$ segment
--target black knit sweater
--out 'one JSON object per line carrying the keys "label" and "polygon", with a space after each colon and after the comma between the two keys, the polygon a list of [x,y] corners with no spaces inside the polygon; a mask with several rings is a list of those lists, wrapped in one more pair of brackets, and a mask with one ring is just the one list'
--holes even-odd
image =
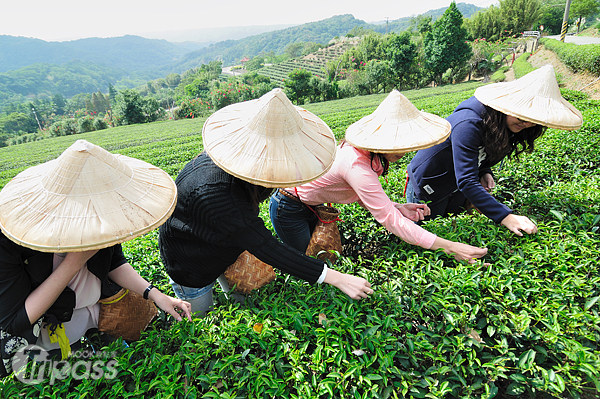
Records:
{"label": "black knit sweater", "polygon": [[159,229],[159,245],[162,260],[170,277],[176,282],[184,286],[200,288],[209,285],[230,266],[245,249],[264,262],[284,272],[312,283],[316,283],[324,268],[323,262],[307,256],[277,240],[265,226],[250,198],[247,189],[248,183],[225,172],[214,163],[204,151],[184,167],[176,179],[178,194],[177,204],[174,213]]}

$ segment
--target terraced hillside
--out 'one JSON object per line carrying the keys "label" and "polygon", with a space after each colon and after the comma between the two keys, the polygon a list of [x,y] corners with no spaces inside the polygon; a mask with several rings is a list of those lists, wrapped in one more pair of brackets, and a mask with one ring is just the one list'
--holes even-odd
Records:
{"label": "terraced hillside", "polygon": [[347,50],[355,46],[359,43],[359,39],[341,41],[331,46],[324,48],[300,58],[289,60],[282,63],[266,66],[258,70],[258,73],[269,77],[273,83],[280,84],[288,77],[289,73],[296,69],[305,69],[313,75],[319,78],[324,78],[326,65],[329,61],[337,59]]}

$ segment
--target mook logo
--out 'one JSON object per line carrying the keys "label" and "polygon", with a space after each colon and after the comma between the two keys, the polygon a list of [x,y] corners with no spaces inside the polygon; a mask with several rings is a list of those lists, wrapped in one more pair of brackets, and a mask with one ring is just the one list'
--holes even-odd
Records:
{"label": "mook logo", "polygon": [[[27,345],[18,350],[12,358],[12,365],[15,376],[18,380],[26,384],[38,384],[48,380],[51,386],[58,380],[64,380],[70,376],[76,380],[92,379],[96,380],[101,378],[112,379],[117,376],[117,371],[116,366],[118,362],[114,359],[109,359],[104,353],[76,352],[69,359],[63,360],[53,360],[46,350],[36,345]],[[89,359],[93,355],[95,359]]]}

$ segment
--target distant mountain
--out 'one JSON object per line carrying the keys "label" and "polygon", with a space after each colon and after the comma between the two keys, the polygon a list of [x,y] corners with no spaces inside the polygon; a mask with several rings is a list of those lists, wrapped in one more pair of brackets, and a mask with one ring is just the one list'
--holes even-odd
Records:
{"label": "distant mountain", "polygon": [[356,19],[351,14],[335,16],[324,20],[304,24],[276,31],[264,33],[238,40],[228,40],[213,44],[205,48],[189,53],[181,60],[172,65],[172,71],[183,71],[216,60],[221,60],[225,66],[239,61],[244,56],[251,58],[260,54],[272,52],[281,55],[288,44],[298,42],[313,42],[326,44],[336,36],[342,36],[356,26],[368,26],[366,22]]}
{"label": "distant mountain", "polygon": [[[409,28],[410,22],[415,16],[410,16],[408,17],[404,17],[396,20],[388,21],[380,21],[373,23],[371,23],[369,29],[379,33],[394,32],[399,33]],[[484,9],[484,8],[476,6],[472,4],[462,2],[457,4],[457,7],[462,14],[464,18],[469,18],[478,11]],[[433,21],[434,21],[441,17],[448,7],[444,7],[428,11],[419,16],[431,16]]]}
{"label": "distant mountain", "polygon": [[154,32],[140,33],[139,36],[152,39],[162,39],[181,45],[193,44],[197,47],[191,51],[222,41],[229,40],[237,40],[267,32],[284,29],[298,24],[281,24],[279,25],[241,26],[222,27],[212,28],[203,28],[182,30],[160,31]]}
{"label": "distant mountain", "polygon": [[90,38],[64,42],[48,42],[38,39],[0,35],[0,72],[18,69],[35,63],[64,64],[76,60],[96,63],[131,71],[145,70],[166,65],[178,60],[188,51],[184,48],[165,40],[147,39],[137,36],[130,35],[112,38]]}

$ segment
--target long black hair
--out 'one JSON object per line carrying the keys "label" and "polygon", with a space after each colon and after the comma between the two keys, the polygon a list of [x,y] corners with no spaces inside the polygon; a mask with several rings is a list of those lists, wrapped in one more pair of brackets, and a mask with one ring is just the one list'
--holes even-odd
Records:
{"label": "long black hair", "polygon": [[506,156],[517,159],[522,152],[532,153],[534,149],[534,141],[541,136],[545,132],[547,128],[541,125],[535,125],[525,129],[516,134],[509,129],[506,123],[506,114],[486,106],[486,112],[483,116],[484,146],[491,163],[494,164],[498,162]]}

